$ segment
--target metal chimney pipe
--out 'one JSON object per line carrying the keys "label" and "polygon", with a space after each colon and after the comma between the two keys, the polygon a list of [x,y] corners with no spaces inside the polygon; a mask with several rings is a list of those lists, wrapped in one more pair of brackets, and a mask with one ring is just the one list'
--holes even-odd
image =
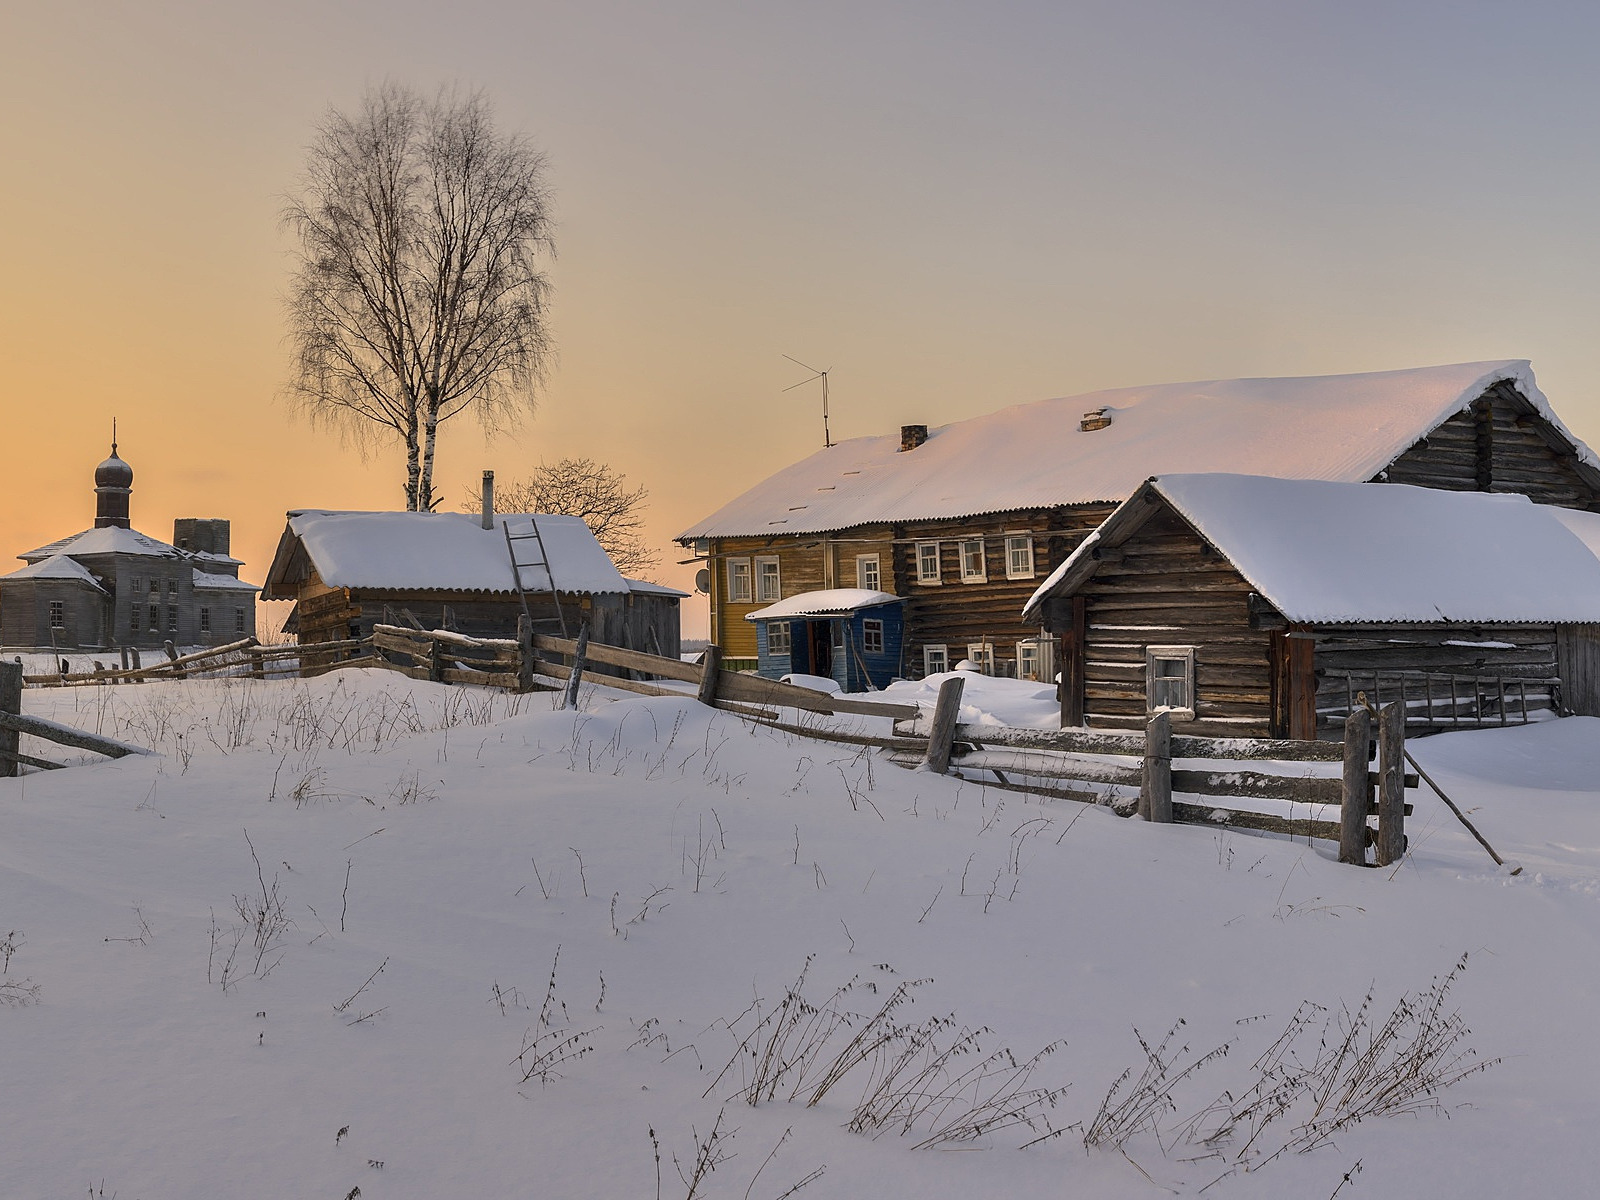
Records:
{"label": "metal chimney pipe", "polygon": [[484,470],[482,476],[482,513],[481,520],[482,528],[486,530],[494,529],[494,472],[490,470]]}

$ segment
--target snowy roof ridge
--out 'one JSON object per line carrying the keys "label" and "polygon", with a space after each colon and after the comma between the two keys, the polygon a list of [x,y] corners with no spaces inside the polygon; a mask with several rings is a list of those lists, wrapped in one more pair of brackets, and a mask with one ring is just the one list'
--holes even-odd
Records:
{"label": "snowy roof ridge", "polygon": [[79,563],[65,554],[58,553],[29,564],[0,578],[7,580],[38,579],[60,579],[83,583],[101,592],[106,591],[90,572]]}
{"label": "snowy roof ridge", "polygon": [[881,591],[856,588],[836,588],[797,594],[766,607],[746,614],[745,620],[756,621],[809,616],[813,617],[842,615],[890,603],[903,603],[904,599]]}
{"label": "snowy roof ridge", "polygon": [[[1469,405],[1497,382],[1509,382],[1574,446],[1579,460],[1600,471],[1600,459],[1561,423],[1538,387],[1529,360],[1510,359],[1393,371],[1316,377],[1222,380],[1125,388],[1027,403],[934,428],[922,445],[904,452],[897,434],[848,439],[782,469],[677,536],[684,543],[697,538],[827,532],[866,524],[959,517],[1062,505],[1120,502],[1153,473],[1228,472],[1357,482],[1369,480],[1430,430]],[[1083,413],[1103,408],[1111,423],[1092,432],[1078,429]]]}
{"label": "snowy roof ridge", "polygon": [[546,514],[496,514],[492,528],[483,530],[479,514],[461,513],[339,511],[306,509],[289,511],[287,527],[265,586],[270,595],[281,581],[276,577],[287,560],[285,545],[297,538],[323,583],[330,587],[507,593],[516,591],[507,539],[530,533],[535,519],[550,566],[535,565],[538,542],[517,542],[523,589],[532,592],[550,592],[552,571],[556,588],[565,593],[626,594],[631,588],[580,517]]}
{"label": "snowy roof ridge", "polygon": [[1129,498],[1038,587],[1023,613],[1032,616],[1046,598],[1072,589],[1091,572],[1094,552],[1134,524],[1147,494],[1158,494],[1237,569],[1249,584],[1290,621],[1323,624],[1346,622],[1558,623],[1600,621],[1600,556],[1570,526],[1586,526],[1600,546],[1600,530],[1520,494],[1446,491],[1395,484],[1380,485],[1218,473],[1155,476]]}
{"label": "snowy roof ridge", "polygon": [[153,557],[183,557],[185,553],[168,543],[134,529],[117,526],[103,526],[88,529],[19,555],[24,561],[37,562],[57,554],[66,554],[74,556],[121,553]]}

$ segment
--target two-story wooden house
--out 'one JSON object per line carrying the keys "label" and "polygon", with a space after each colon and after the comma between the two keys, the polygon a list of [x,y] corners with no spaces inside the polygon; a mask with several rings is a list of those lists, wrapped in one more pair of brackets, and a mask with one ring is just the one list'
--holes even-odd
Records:
{"label": "two-story wooden house", "polygon": [[1345,376],[1219,381],[1121,389],[1026,404],[932,429],[908,424],[896,435],[851,439],[822,450],[762,481],[677,537],[706,562],[713,638],[731,659],[757,665],[757,631],[747,614],[804,592],[850,587],[889,593],[905,600],[901,675],[914,678],[946,669],[964,657],[995,673],[1050,680],[1057,673],[1055,636],[1020,616],[1034,590],[1116,506],[1153,474],[1219,472],[1349,482],[1399,482],[1452,490],[1520,492],[1541,503],[1600,509],[1600,461],[1554,416],[1526,361],[1509,360]]}

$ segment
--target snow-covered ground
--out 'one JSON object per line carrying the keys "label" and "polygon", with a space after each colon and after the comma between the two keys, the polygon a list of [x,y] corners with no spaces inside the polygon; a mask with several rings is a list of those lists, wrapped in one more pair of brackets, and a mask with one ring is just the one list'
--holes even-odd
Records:
{"label": "snow-covered ground", "polygon": [[[350,670],[309,682],[195,682],[27,692],[28,711],[157,748],[160,753],[0,781],[0,1191],[5,1197],[1455,1197],[1590,1194],[1599,1162],[1600,721],[1449,735],[1413,744],[1424,765],[1524,872],[1500,871],[1429,792],[1416,793],[1411,853],[1397,870],[1359,870],[1332,862],[1332,848],[1189,826],[1154,827],[1070,802],[1045,803],[894,767],[868,752],[754,727],[681,698],[643,699],[584,689],[584,713],[553,712],[550,694],[510,697]],[[830,1010],[872,1015],[906,983],[888,1054],[911,1045],[919,1026],[935,1049],[981,1028],[981,1052],[885,1088],[876,1107],[860,1108],[875,1060],[850,1067],[849,1031],[820,1036]],[[951,1084],[988,1051],[1009,1050],[1021,1062],[1048,1046],[1027,1087],[1063,1090],[1033,1123],[957,1140],[998,1077],[972,1092]],[[1442,1091],[1436,1107],[1332,1130],[1326,1145],[1298,1154],[1293,1147],[1330,1079],[1322,1120],[1338,1119],[1341,1093],[1405,1100],[1420,1077],[1501,1060]],[[1326,1019],[1349,1022],[1370,994],[1359,1047],[1412,997],[1387,1059],[1310,1069]],[[1241,1106],[1260,1077],[1256,1064],[1300,1012],[1306,1031],[1276,1057],[1285,1096],[1210,1145],[1225,1092]],[[1046,705],[1033,686],[980,681],[968,716],[1017,722]],[[1454,1012],[1468,1029],[1441,1053],[1418,1041],[1429,988],[1468,956],[1424,1037],[1446,1042]],[[779,1045],[756,1027],[804,972],[796,1025]],[[1166,1080],[1151,1079],[1139,1035],[1155,1050],[1170,1027]],[[738,1094],[751,1079],[781,1075],[752,1108]],[[693,1187],[697,1139],[716,1166]],[[774,1064],[811,1051],[807,1071],[777,1072]]]}

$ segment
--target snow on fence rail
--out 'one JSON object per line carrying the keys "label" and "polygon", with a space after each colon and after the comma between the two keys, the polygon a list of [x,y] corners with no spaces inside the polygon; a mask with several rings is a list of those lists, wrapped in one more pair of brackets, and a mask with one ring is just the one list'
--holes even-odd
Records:
{"label": "snow on fence rail", "polygon": [[110,757],[151,753],[147,749],[90,733],[59,723],[25,715],[20,712],[23,683],[23,669],[19,662],[0,662],[0,777],[15,777],[20,764],[48,770],[62,768],[64,764],[21,753],[19,747],[20,735],[25,734],[57,744],[87,750]]}

